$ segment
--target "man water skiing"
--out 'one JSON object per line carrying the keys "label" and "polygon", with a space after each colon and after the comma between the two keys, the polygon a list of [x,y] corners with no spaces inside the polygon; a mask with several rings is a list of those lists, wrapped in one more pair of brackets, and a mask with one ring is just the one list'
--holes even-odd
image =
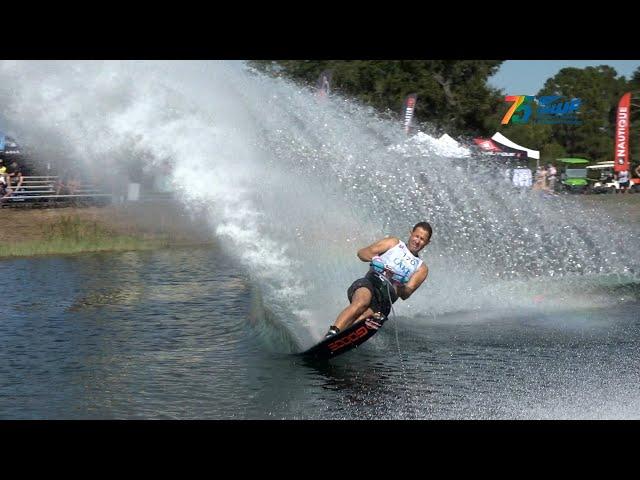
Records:
{"label": "man water skiing", "polygon": [[431,225],[427,222],[420,222],[414,226],[406,244],[397,238],[391,237],[383,239],[367,247],[360,249],[357,253],[359,259],[370,264],[371,268],[364,277],[357,280],[349,287],[347,293],[350,304],[341,312],[325,337],[330,337],[349,327],[354,323],[379,313],[387,316],[391,310],[391,306],[399,297],[406,301],[428,276],[428,268],[418,256],[419,252],[430,242],[432,231]]}

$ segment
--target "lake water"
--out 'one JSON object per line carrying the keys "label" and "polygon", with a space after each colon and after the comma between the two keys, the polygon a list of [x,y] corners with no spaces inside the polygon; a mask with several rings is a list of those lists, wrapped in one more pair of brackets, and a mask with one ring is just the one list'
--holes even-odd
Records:
{"label": "lake water", "polygon": [[351,419],[640,418],[638,288],[633,285],[609,291],[625,299],[619,307],[516,311],[461,312],[456,314],[392,318],[372,340],[327,364],[307,363],[292,355],[292,341],[279,341],[275,332],[287,326],[256,325],[250,314],[251,280],[215,248],[200,248],[18,259],[2,262],[3,271],[10,271],[14,287],[6,291],[4,313],[0,327],[0,419]]}

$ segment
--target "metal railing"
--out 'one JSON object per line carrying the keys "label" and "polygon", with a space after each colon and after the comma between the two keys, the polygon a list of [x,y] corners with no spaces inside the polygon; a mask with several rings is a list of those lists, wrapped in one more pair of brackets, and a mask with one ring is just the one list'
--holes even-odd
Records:
{"label": "metal railing", "polygon": [[69,186],[60,184],[58,176],[23,176],[22,184],[18,187],[14,185],[7,187],[7,191],[11,190],[10,196],[4,198],[0,198],[0,205],[18,204],[44,202],[68,202],[73,200],[92,201],[90,200],[103,201],[112,198],[112,194],[104,193],[91,184],[80,183],[75,187],[70,190]]}

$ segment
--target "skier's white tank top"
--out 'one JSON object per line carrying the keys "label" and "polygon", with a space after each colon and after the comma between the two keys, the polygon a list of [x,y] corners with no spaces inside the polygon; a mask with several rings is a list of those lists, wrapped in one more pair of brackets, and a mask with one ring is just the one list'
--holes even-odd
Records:
{"label": "skier's white tank top", "polygon": [[416,272],[423,262],[421,259],[415,256],[410,252],[405,243],[400,240],[399,243],[380,256],[386,267],[392,270],[400,276],[404,276],[408,279]]}

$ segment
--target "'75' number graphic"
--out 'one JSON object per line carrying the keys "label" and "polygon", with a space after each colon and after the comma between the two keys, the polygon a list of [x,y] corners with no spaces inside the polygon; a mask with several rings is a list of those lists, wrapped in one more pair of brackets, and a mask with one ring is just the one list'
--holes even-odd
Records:
{"label": "'75' number graphic", "polygon": [[[514,102],[502,119],[501,124],[507,125],[511,119],[513,123],[526,123],[531,115],[532,111],[530,103],[535,97],[533,96],[527,96],[522,95],[518,96],[505,96],[505,102]],[[519,116],[513,114],[522,114]]]}

